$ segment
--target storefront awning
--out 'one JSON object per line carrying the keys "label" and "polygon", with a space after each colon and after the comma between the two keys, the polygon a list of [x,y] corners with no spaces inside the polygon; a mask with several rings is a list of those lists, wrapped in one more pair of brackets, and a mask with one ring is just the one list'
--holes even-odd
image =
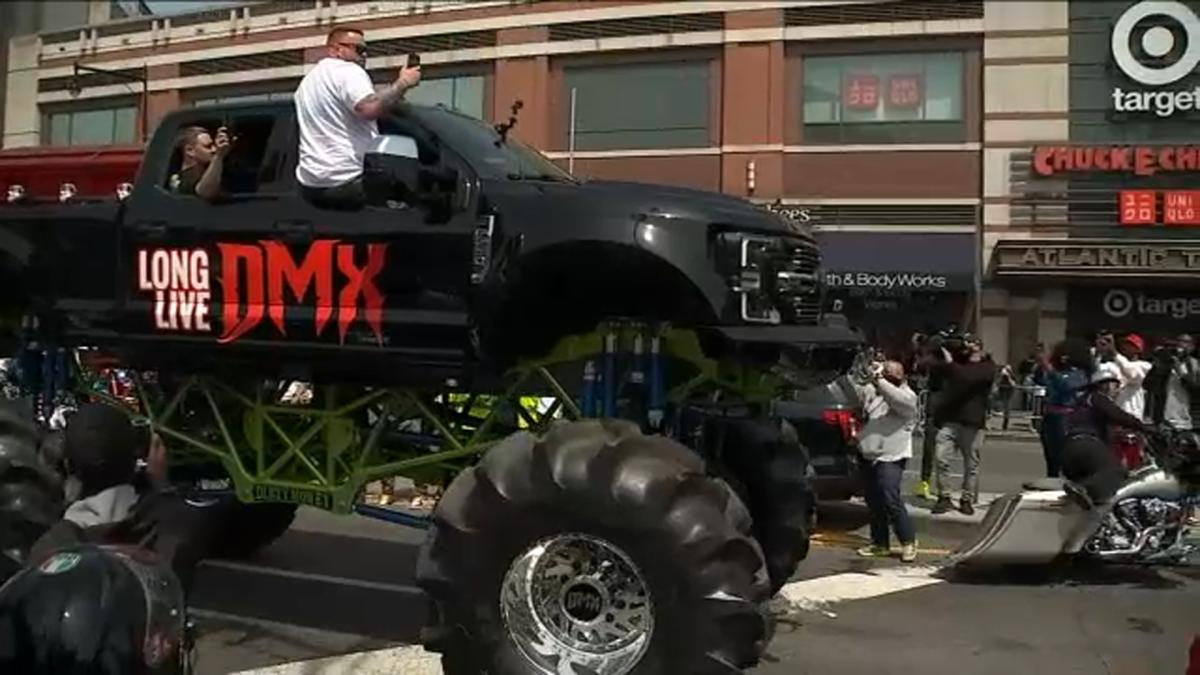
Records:
{"label": "storefront awning", "polygon": [[839,288],[891,292],[969,292],[974,289],[977,254],[976,239],[974,233],[817,232],[815,236],[820,244],[827,285],[832,290]]}

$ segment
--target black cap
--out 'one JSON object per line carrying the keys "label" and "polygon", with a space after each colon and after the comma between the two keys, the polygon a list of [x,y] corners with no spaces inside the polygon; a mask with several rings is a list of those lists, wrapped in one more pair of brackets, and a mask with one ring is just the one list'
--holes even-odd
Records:
{"label": "black cap", "polygon": [[65,432],[63,454],[69,464],[71,473],[82,483],[85,492],[95,492],[131,481],[136,473],[137,460],[140,455],[140,437],[127,414],[112,406],[99,403],[86,403],[70,416]]}

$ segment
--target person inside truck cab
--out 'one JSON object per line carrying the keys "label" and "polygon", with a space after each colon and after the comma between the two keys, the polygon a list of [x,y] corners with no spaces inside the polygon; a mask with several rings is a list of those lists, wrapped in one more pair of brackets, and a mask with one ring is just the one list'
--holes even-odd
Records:
{"label": "person inside truck cab", "polygon": [[226,128],[222,127],[217,132],[215,139],[204,127],[192,126],[184,129],[179,136],[178,147],[182,163],[179,172],[171,176],[170,184],[173,191],[183,194],[194,194],[210,201],[215,201],[220,197],[224,162],[232,146],[232,140]]}
{"label": "person inside truck cab", "polygon": [[363,31],[354,28],[338,27],[329,32],[327,39],[327,54],[302,80],[294,96],[299,128],[299,158],[296,175],[303,197],[317,207],[347,210],[362,208],[367,200],[363,184],[364,158],[378,135],[376,120],[408,90],[420,83],[420,66],[403,67],[392,84],[377,93],[365,66],[367,52]]}

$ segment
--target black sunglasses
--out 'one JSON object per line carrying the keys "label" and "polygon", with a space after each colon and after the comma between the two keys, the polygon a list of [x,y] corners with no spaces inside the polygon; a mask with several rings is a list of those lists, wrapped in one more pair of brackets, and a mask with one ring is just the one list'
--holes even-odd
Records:
{"label": "black sunglasses", "polygon": [[359,56],[365,56],[367,53],[367,47],[365,43],[337,43],[339,46],[350,47],[354,49]]}

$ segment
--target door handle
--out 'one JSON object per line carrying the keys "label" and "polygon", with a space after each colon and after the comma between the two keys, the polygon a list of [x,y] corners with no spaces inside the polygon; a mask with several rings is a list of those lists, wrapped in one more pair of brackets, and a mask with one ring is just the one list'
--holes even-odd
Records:
{"label": "door handle", "polygon": [[133,224],[133,229],[140,234],[155,236],[163,235],[170,231],[175,232],[189,231],[196,228],[192,225],[171,224],[166,221],[141,221]]}
{"label": "door handle", "polygon": [[143,221],[133,224],[134,231],[142,235],[161,236],[166,234],[168,227],[166,221]]}
{"label": "door handle", "polygon": [[312,239],[313,235],[313,225],[311,221],[303,220],[280,220],[273,223],[273,228],[276,234],[290,240],[305,240]]}

